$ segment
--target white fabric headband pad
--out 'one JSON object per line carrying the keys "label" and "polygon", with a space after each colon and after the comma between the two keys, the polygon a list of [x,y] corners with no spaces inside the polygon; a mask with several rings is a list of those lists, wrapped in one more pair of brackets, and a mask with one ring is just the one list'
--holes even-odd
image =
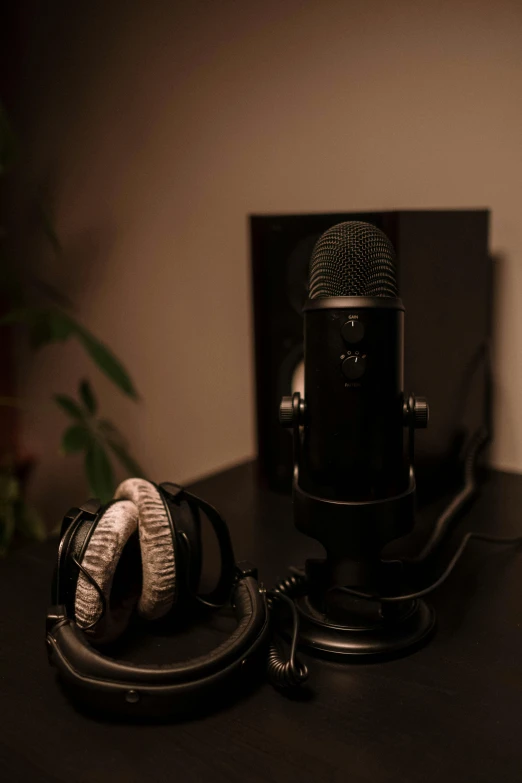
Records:
{"label": "white fabric headband pad", "polygon": [[121,600],[117,606],[111,606],[110,598],[114,575],[124,548],[132,535],[138,531],[138,509],[133,503],[126,501],[110,505],[98,521],[85,550],[81,563],[99,587],[105,599],[106,609],[103,614],[103,603],[97,590],[80,570],[75,597],[75,619],[78,626],[83,629],[97,642],[110,642],[122,633],[126,626],[136,602],[136,597]]}
{"label": "white fabric headband pad", "polygon": [[138,610],[142,617],[152,620],[164,616],[174,604],[176,592],[175,541],[164,503],[156,487],[146,480],[133,478],[126,480],[120,484],[115,493],[115,499],[124,499],[133,502],[137,508],[139,519],[139,533],[142,563],[142,575],[143,579],[142,592],[138,605]]}

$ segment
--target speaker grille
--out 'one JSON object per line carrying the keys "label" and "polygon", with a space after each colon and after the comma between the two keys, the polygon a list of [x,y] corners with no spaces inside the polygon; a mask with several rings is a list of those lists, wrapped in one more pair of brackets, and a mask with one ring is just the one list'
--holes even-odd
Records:
{"label": "speaker grille", "polygon": [[321,236],[314,247],[310,267],[310,286],[309,295],[311,299],[340,296],[398,297],[394,248],[387,236],[374,225],[358,221],[348,221],[333,226]]}

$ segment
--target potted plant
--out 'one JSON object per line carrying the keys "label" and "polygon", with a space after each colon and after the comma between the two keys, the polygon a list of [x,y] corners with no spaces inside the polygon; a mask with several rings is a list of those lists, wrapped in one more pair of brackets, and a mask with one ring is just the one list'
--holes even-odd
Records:
{"label": "potted plant", "polygon": [[[39,513],[26,502],[24,488],[30,464],[20,460],[13,432],[23,403],[13,393],[12,370],[9,366],[9,349],[13,329],[23,329],[32,349],[37,351],[52,343],[77,340],[84,349],[87,358],[113,382],[122,393],[134,400],[139,399],[134,384],[122,363],[109,348],[76,319],[72,303],[42,279],[29,279],[17,272],[4,249],[7,232],[0,219],[0,348],[5,345],[0,402],[4,425],[0,431],[0,554],[5,553],[17,537],[44,538],[47,531]],[[118,461],[131,476],[143,476],[143,472],[129,451],[126,440],[116,426],[102,415],[91,383],[85,378],[79,380],[77,396],[73,397],[56,391],[54,401],[65,413],[68,421],[62,437],[61,448],[63,454],[83,453],[85,473],[90,492],[104,503],[111,498],[115,487],[113,461]],[[14,165],[18,156],[18,145],[4,108],[0,105],[0,178]],[[40,225],[54,253],[61,254],[62,248],[52,222],[41,200],[37,200]]]}

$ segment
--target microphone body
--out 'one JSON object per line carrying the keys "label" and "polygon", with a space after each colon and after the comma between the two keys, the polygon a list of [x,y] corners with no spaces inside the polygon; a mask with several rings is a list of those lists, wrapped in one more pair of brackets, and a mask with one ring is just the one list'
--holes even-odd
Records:
{"label": "microphone body", "polygon": [[403,370],[404,360],[404,308],[397,294],[394,250],[388,238],[373,225],[355,221],[336,225],[324,233],[314,248],[310,269],[310,296],[304,307],[304,346],[306,417],[303,428],[299,476],[300,487],[310,494],[335,501],[354,502],[374,501],[394,497],[407,489],[409,477],[408,462],[403,448],[404,402]]}
{"label": "microphone body", "polygon": [[360,502],[392,497],[404,491],[408,481],[408,470],[403,447],[403,422],[404,310],[400,299],[388,297],[329,297],[309,300],[304,307],[304,322],[306,422],[304,427],[299,480],[301,487],[310,494],[334,500]]}
{"label": "microphone body", "polygon": [[[402,594],[403,567],[401,561],[382,559],[381,552],[388,543],[411,532],[414,524],[415,479],[412,465],[414,428],[427,426],[428,402],[411,394],[405,403],[403,383],[404,308],[396,290],[394,251],[389,239],[372,224],[348,221],[330,228],[317,242],[311,259],[309,297],[304,307],[304,400],[299,392],[283,398],[280,408],[280,423],[294,431],[294,464],[293,507],[296,529],[321,543],[325,551],[325,559],[307,559],[305,568],[306,592],[295,597],[300,619],[300,643],[316,654],[339,659],[388,655],[418,644],[434,627],[434,613],[421,601],[399,601],[391,607],[378,596]],[[403,449],[404,425],[409,425],[408,454]]]}

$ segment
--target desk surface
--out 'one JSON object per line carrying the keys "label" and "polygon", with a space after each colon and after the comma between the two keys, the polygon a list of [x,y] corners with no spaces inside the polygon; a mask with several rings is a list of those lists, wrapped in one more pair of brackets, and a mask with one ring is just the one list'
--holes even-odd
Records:
{"label": "desk surface", "polygon": [[[431,597],[438,616],[437,634],[427,646],[407,658],[368,665],[345,665],[309,659],[313,697],[303,702],[287,700],[266,684],[220,712],[181,724],[136,726],[94,720],[74,711],[54,681],[54,671],[47,666],[43,631],[56,541],[16,551],[0,564],[0,581],[3,609],[0,620],[0,778],[11,783],[34,780],[40,783],[166,781],[227,783],[272,781],[288,783],[324,781],[343,783],[452,783],[520,783],[522,776],[522,563],[520,551],[473,543],[446,584]],[[266,584],[285,574],[286,567],[318,552],[312,543],[292,529],[290,499],[259,488],[253,464],[246,464],[198,483],[194,489],[218,507],[230,525],[238,559],[250,559],[258,564]],[[510,536],[522,532],[522,476],[497,473],[492,476],[458,531],[474,529]],[[206,632],[217,642],[222,631],[218,622]],[[422,517],[427,525],[434,508]]]}

